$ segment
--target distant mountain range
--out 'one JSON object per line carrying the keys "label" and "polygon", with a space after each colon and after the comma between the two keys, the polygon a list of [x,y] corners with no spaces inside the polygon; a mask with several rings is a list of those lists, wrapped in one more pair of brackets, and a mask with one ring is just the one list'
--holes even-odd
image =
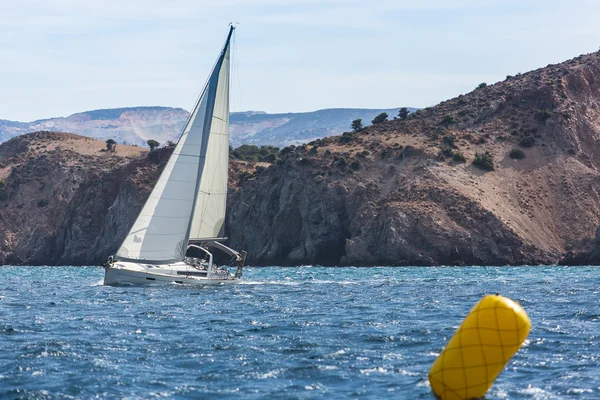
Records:
{"label": "distant mountain range", "polygon": [[[11,138],[25,133],[37,131],[55,131],[75,133],[102,140],[114,138],[117,142],[138,145],[145,145],[148,139],[154,139],[162,143],[176,140],[189,115],[187,111],[180,108],[160,107],[135,107],[95,110],[74,114],[70,116],[26,122],[0,120],[0,141],[5,141]],[[386,112],[391,119],[398,114],[399,108],[389,109],[351,109],[337,108],[320,110],[312,112],[272,114],[258,111],[252,111],[232,113],[230,121],[231,144],[235,147],[244,144],[287,146],[306,142],[319,138],[335,135],[349,130],[352,120],[361,118],[364,125],[369,125],[371,120],[381,112]],[[408,108],[412,112],[416,108]]]}

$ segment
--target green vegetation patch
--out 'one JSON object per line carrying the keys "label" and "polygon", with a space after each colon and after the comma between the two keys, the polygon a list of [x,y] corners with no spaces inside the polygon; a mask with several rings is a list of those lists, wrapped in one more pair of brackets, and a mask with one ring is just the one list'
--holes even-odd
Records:
{"label": "green vegetation patch", "polygon": [[526,156],[524,152],[522,150],[518,149],[514,149],[510,151],[509,156],[510,158],[515,159],[524,159]]}
{"label": "green vegetation patch", "polygon": [[491,171],[495,169],[493,157],[493,155],[487,151],[483,153],[476,153],[473,161],[472,164],[482,169],[486,170]]}
{"label": "green vegetation patch", "polygon": [[388,120],[388,114],[384,112],[383,112],[379,114],[371,121],[374,125],[382,123]]}
{"label": "green vegetation patch", "polygon": [[242,145],[234,150],[230,151],[231,157],[238,160],[250,162],[268,162],[272,163],[277,161],[283,155],[292,151],[296,147],[290,146],[285,148],[280,151],[279,147],[268,145],[264,145],[260,147],[253,145]]}
{"label": "green vegetation patch", "polygon": [[442,125],[446,127],[447,127],[458,122],[456,118],[454,116],[450,115],[446,115],[442,120],[440,123]]}

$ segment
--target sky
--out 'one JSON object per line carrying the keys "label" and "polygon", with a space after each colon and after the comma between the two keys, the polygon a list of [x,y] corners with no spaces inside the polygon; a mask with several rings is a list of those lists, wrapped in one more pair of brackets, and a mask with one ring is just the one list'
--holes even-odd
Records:
{"label": "sky", "polygon": [[191,109],[224,43],[230,22],[238,22],[233,49],[231,111],[301,112],[327,108],[361,108],[426,107],[470,91],[481,82],[494,83],[506,77],[599,50],[600,44],[600,2],[593,0],[556,1],[552,0],[369,0],[0,0],[0,119],[26,122],[96,109],[136,106],[167,106]]}

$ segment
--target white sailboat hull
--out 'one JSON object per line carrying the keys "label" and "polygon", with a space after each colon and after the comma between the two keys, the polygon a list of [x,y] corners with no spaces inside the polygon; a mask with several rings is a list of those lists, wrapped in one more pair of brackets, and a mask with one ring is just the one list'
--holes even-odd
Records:
{"label": "white sailboat hull", "polygon": [[105,267],[105,272],[104,285],[124,285],[173,284],[198,285],[233,284],[237,283],[241,280],[226,270],[221,268],[210,271],[199,269],[184,262],[179,262],[166,265],[160,265],[144,264],[132,262],[121,262],[119,261]]}

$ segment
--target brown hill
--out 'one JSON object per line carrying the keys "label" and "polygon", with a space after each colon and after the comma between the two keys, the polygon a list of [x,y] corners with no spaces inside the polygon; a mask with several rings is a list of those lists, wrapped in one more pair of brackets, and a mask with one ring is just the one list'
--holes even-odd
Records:
{"label": "brown hill", "polygon": [[[98,265],[104,262],[109,255],[114,253],[127,233],[171,152],[171,148],[162,148],[149,153],[147,149],[133,146],[117,145],[115,152],[107,151],[105,142],[69,133],[37,132],[14,138],[0,145],[0,264]],[[248,174],[246,163],[239,162],[232,166],[232,187],[236,187],[240,174]]]}
{"label": "brown hill", "polygon": [[[245,185],[231,197],[228,219],[231,245],[249,251],[251,262],[263,264],[310,263],[372,265],[461,264],[540,264],[584,262],[594,243],[594,235],[600,224],[600,107],[600,54],[590,54],[514,77],[415,113],[406,120],[395,120],[369,127],[360,132],[322,140],[290,150],[281,164],[272,167]],[[481,169],[471,163],[475,156],[486,152],[493,157],[493,172]]]}
{"label": "brown hill", "polygon": [[148,151],[137,147],[119,145],[116,152],[108,152],[104,142],[73,134],[50,132],[38,132],[13,138],[0,146],[0,262],[20,264],[87,264],[100,262],[107,250],[114,250],[120,239],[128,230],[133,218],[129,210],[139,208],[158,174],[159,164],[144,156]]}
{"label": "brown hill", "polygon": [[[467,264],[500,265],[600,262],[600,195],[600,54],[590,54],[514,77],[420,111],[403,120],[398,119],[371,126],[359,132],[315,141],[308,145],[282,149],[278,163],[257,165],[232,161],[227,229],[232,247],[248,250],[251,264],[402,265]],[[170,153],[170,148],[149,153],[141,148],[118,145],[116,153],[105,151],[105,143],[72,134],[40,132],[12,139],[0,146],[0,263],[39,264],[99,264],[114,252],[126,233]],[[472,164],[478,154],[479,166]]]}

